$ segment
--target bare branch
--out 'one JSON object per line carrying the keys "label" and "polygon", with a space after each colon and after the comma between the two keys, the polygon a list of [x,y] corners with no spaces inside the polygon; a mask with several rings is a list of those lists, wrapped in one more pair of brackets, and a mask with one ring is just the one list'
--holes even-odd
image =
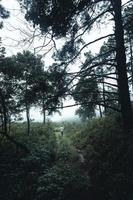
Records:
{"label": "bare branch", "polygon": [[115,34],[108,34],[108,35],[101,37],[90,42],[84,45],[74,57],[69,61],[67,62],[69,63],[73,62],[78,56],[79,54],[80,56],[80,54],[83,50],[84,49],[90,45],[101,40],[105,39],[105,38],[113,36]]}

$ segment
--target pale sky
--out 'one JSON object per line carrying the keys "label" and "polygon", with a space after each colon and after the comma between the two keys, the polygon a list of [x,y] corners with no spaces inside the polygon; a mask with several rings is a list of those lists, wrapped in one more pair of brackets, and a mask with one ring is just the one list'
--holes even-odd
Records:
{"label": "pale sky", "polygon": [[[26,37],[27,39],[32,35],[32,31],[34,31],[34,29],[28,24],[24,18],[23,14],[20,12],[20,8],[18,2],[15,0],[2,0],[1,2],[3,6],[5,6],[6,9],[10,11],[10,15],[9,19],[4,20],[4,27],[1,31],[0,29],[0,34],[2,38],[2,42],[5,46],[6,47],[7,55],[12,55],[17,53],[26,49],[33,51],[35,47],[36,48],[36,52],[41,49],[37,48],[42,45],[44,41],[44,35],[43,37],[41,36],[33,41],[31,39],[31,44],[30,44],[26,41],[24,45],[21,41],[23,41]],[[94,40],[99,36],[103,36],[109,34],[111,34],[110,33],[112,29],[112,25],[106,24],[100,30],[96,29],[90,32],[89,37],[87,34],[87,42]],[[67,108],[63,109],[62,114],[60,117],[58,114],[54,114],[51,118],[51,120],[58,120],[62,121],[68,118],[74,118],[74,114],[76,109],[76,107],[70,107],[72,108]],[[33,118],[37,121],[41,121],[42,117],[38,109],[32,109],[31,116],[31,118]],[[100,41],[90,46],[89,49],[94,53],[98,53],[100,47],[103,43],[103,41]],[[47,55],[44,60],[45,61],[45,65],[49,65],[52,64],[53,60],[51,58],[52,52],[48,54]],[[37,53],[41,54],[44,54],[51,48],[53,44],[52,43],[49,47],[43,48],[43,50]],[[65,101],[64,105],[67,105],[74,104],[74,100],[69,100]],[[73,70],[77,70],[78,66],[77,68],[71,67],[72,72]],[[61,45],[61,41],[57,43],[57,46]],[[123,4],[124,3],[128,0],[123,0]],[[39,32],[35,33],[39,35]]]}

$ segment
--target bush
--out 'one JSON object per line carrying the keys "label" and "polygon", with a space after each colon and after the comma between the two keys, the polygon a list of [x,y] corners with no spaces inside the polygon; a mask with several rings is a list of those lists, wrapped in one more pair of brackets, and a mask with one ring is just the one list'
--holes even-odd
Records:
{"label": "bush", "polygon": [[133,197],[133,190],[132,192],[133,184],[133,144],[133,136],[125,134],[122,130],[121,125],[119,118],[111,117],[112,116],[100,119],[93,120],[87,124],[83,131],[80,133],[81,141],[78,145],[83,149],[86,162],[86,170],[89,174],[91,181],[91,185],[93,186],[95,193],[101,194],[95,199],[120,200],[131,200]]}
{"label": "bush", "polygon": [[0,186],[1,190],[0,195],[0,199],[4,200],[8,200],[8,199],[12,200],[16,199],[18,200],[22,200],[24,199],[29,200],[34,198],[37,186],[37,182],[38,178],[43,172],[43,171],[48,169],[49,168],[54,165],[56,158],[57,147],[57,143],[55,135],[52,131],[46,132],[40,135],[39,134],[28,136],[21,130],[21,132],[15,134],[14,130],[14,135],[15,139],[26,146],[30,151],[30,153],[26,155],[22,155],[19,150],[19,152],[14,151],[14,146],[9,143],[8,141],[4,141],[2,145],[0,147],[0,157],[1,161],[0,166]]}
{"label": "bush", "polygon": [[66,163],[67,164],[60,164],[58,163],[57,165],[48,170],[39,178],[38,183],[39,186],[37,190],[37,195],[36,199],[39,200],[43,200],[47,199],[54,200],[75,200],[73,199],[79,200],[83,199],[85,195],[88,191],[89,187],[89,180],[88,178],[82,171],[71,165]]}
{"label": "bush", "polygon": [[[14,151],[13,145],[4,140],[1,142],[0,155],[1,160],[0,165],[0,186],[1,190],[0,195],[0,199],[5,200],[15,200],[13,199],[22,200],[24,199],[29,200],[78,200],[84,199],[99,200],[132,200],[133,198],[133,149],[133,133],[125,134],[122,130],[120,116],[109,116],[104,118],[94,119],[83,124],[71,124],[71,127],[67,124],[65,129],[66,133],[63,137],[56,137],[53,130],[53,125],[49,124],[45,127],[43,126],[36,130],[32,136],[23,135],[23,129],[15,135],[16,139],[27,146],[30,150],[30,154],[26,155],[21,154]],[[86,162],[82,163],[79,160],[79,152],[84,155],[85,161]],[[38,127],[36,123],[34,127]],[[39,135],[37,132],[39,129]],[[79,149],[82,151],[77,151]]]}

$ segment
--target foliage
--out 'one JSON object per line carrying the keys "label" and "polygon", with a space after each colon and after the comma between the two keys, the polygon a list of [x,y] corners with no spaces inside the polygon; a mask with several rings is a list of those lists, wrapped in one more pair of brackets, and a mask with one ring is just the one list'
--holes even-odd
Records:
{"label": "foliage", "polygon": [[[23,133],[25,132],[24,123],[18,124],[14,124],[11,128],[12,133],[17,140],[26,145],[30,149],[30,154],[25,154],[20,148],[19,150],[15,149],[13,145],[5,140],[1,140],[0,147],[0,156],[1,160],[0,167],[0,174],[1,178],[0,183],[1,190],[0,195],[1,199],[6,200],[10,198],[10,200],[18,199],[19,200],[25,199],[30,200],[36,199],[71,200],[75,199],[80,200],[86,198],[90,198],[95,200],[100,199],[104,200],[107,199],[114,200],[116,199],[121,200],[123,199],[128,200],[132,199],[133,195],[132,191],[133,183],[132,162],[133,164],[132,156],[133,152],[132,143],[133,139],[132,134],[127,136],[123,131],[120,115],[113,115],[103,118],[93,119],[92,121],[81,123],[64,123],[65,131],[63,136],[54,133],[55,128],[59,125],[49,123],[44,126],[44,125],[33,123],[31,127],[34,128],[31,136],[26,136],[28,135]],[[84,158],[84,163],[80,162],[79,154],[82,154]],[[21,133],[19,130],[20,128],[24,130]]]}
{"label": "foliage", "polygon": [[[21,199],[33,199],[36,190],[37,184],[37,180],[41,173],[46,169],[47,169],[53,165],[55,159],[57,146],[56,143],[56,139],[54,134],[52,131],[48,132],[43,132],[43,130],[42,129],[43,135],[38,136],[34,135],[31,137],[23,134],[17,135],[17,131],[15,134],[14,132],[14,137],[19,141],[27,146],[30,151],[30,154],[25,155],[21,149],[19,150],[16,149],[8,142],[3,141],[1,144],[0,149],[1,164],[0,165],[0,174],[1,178],[0,182],[1,188],[3,188],[0,193],[0,196],[2,200],[9,199],[14,200],[14,198]],[[24,128],[23,126],[20,127]]]}
{"label": "foliage", "polygon": [[64,134],[69,137],[68,138],[72,137],[71,136],[71,135],[76,134],[76,133],[82,131],[80,130],[84,127],[84,123],[81,123],[80,121],[77,121],[73,122],[65,122],[63,123],[64,129]]}
{"label": "foliage", "polygon": [[2,50],[2,55],[0,65],[0,73],[1,77],[0,84],[0,107],[1,117],[1,121],[3,121],[4,127],[5,132],[7,132],[7,123],[10,121],[11,117],[17,117],[20,111],[20,108],[18,104],[18,100],[15,98],[18,91],[17,77],[18,71],[14,66],[14,63],[12,59],[4,56],[4,52]]}
{"label": "foliage", "polygon": [[95,187],[95,192],[100,194],[98,199],[128,199],[132,199],[133,194],[132,191],[133,184],[132,177],[133,179],[132,166],[133,168],[132,161],[132,155],[133,151],[132,144],[132,135],[126,135],[122,130],[121,118],[117,115],[118,116],[111,116],[101,119],[96,119],[86,124],[85,129],[73,136],[74,145],[78,148],[82,149],[85,159],[86,170],[87,170],[90,177],[91,183]]}
{"label": "foliage", "polygon": [[[58,3],[51,1],[45,0],[47,1],[41,1],[40,0],[39,5],[37,1],[26,1],[20,0],[21,5],[24,6],[27,10],[26,19],[30,21],[31,20],[33,21],[34,25],[39,25],[41,30],[44,32],[50,31],[52,29],[55,33],[56,36],[64,35],[65,37],[66,33],[71,26],[71,21],[73,21],[73,14],[77,14],[76,13],[77,4],[76,1],[69,0],[66,2],[58,1]],[[25,6],[26,4],[27,6],[27,7]],[[64,9],[65,6],[65,11]],[[41,16],[40,14],[41,12]]]}
{"label": "foliage", "polygon": [[[42,32],[51,32],[54,37],[62,37],[67,36],[66,38],[65,47],[62,48],[61,53],[57,54],[57,60],[63,63],[66,62],[66,67],[71,63],[76,60],[81,53],[86,47],[95,42],[113,35],[115,40],[115,58],[116,64],[114,65],[115,73],[117,77],[118,85],[118,90],[119,96],[118,101],[121,107],[121,111],[123,119],[123,124],[126,131],[132,129],[132,118],[131,103],[130,99],[128,82],[126,60],[125,48],[124,31],[122,17],[122,0],[115,1],[115,0],[104,1],[102,0],[86,1],[78,0],[80,1],[70,0],[64,3],[63,1],[57,1],[59,2],[44,0],[46,1],[19,0],[22,7],[27,11],[25,16],[28,21],[32,21],[34,26],[39,26]],[[113,27],[114,33],[103,37],[97,38],[95,41],[86,43],[84,44],[83,40],[86,35],[96,24],[101,25],[104,21],[104,23],[109,22],[112,17],[114,23]],[[89,66],[86,71],[87,75],[92,68],[91,65],[89,69]],[[71,82],[76,79],[79,74],[78,72],[74,78],[73,76]],[[106,58],[104,56],[104,62],[106,62]],[[92,67],[95,68],[98,64]],[[130,21],[130,16],[128,21]],[[93,112],[93,109],[90,111]],[[130,25],[127,26],[130,27]]]}
{"label": "foliage", "polygon": [[[10,58],[5,57],[4,48],[0,48],[0,113],[2,128],[2,133],[5,132],[0,138],[0,186],[1,190],[0,195],[0,199],[5,200],[9,199],[12,200],[16,199],[39,200],[43,199],[60,200],[102,199],[103,200],[131,200],[133,197],[132,187],[133,188],[133,156],[132,115],[130,103],[124,42],[128,47],[126,51],[130,67],[129,73],[132,75],[132,13],[132,3],[123,11],[124,17],[126,40],[124,41],[124,33],[122,21],[122,9],[121,0],[112,0],[108,1],[98,0],[91,1],[73,0],[64,1],[60,0],[56,1],[44,0],[19,0],[22,6],[27,10],[26,19],[33,22],[34,26],[39,26],[43,34],[48,31],[51,35],[51,39],[67,36],[65,43],[61,51],[53,55],[57,62],[52,65],[48,70],[45,70],[40,56],[36,56],[29,51],[25,51]],[[30,123],[30,119],[29,110],[32,105],[41,105],[44,115],[46,110],[51,113],[57,110],[57,106],[62,108],[62,98],[69,94],[74,96],[75,102],[82,104],[78,112],[82,117],[89,118],[93,116],[97,105],[103,105],[108,116],[101,118],[94,119],[88,122],[79,124],[73,123],[64,124],[64,136],[59,135],[58,127],[49,122],[44,125],[40,124]],[[84,53],[86,60],[82,63],[80,71],[75,73],[67,73],[66,69],[88,45],[94,42],[84,43],[84,35],[96,24],[102,24],[102,18],[110,20],[110,15],[113,15],[114,25],[114,35],[108,38],[108,41],[101,47],[100,52],[93,57],[90,53]],[[27,119],[31,135],[26,135],[26,123],[15,123],[11,125],[10,120],[12,116],[20,113],[25,106],[27,113]],[[10,143],[6,139],[9,126],[11,135],[7,138],[14,138],[31,151],[26,154],[21,147]],[[108,115],[113,106],[117,110],[121,106],[122,120],[120,115],[114,116]],[[7,18],[9,14],[0,4],[0,18]],[[107,78],[115,81],[116,85],[109,82],[105,86]],[[70,87],[74,80],[78,80],[78,82]],[[80,159],[81,155],[85,159],[82,163]],[[125,130],[122,129],[123,122]],[[113,88],[118,86],[118,90]],[[104,38],[100,37],[97,41]],[[56,128],[56,135],[54,132]]]}
{"label": "foliage", "polygon": [[32,104],[35,103],[35,98],[33,98],[34,93],[33,92],[33,88],[37,80],[38,76],[40,76],[43,70],[43,63],[40,56],[36,56],[32,53],[29,51],[23,51],[23,53],[17,53],[17,55],[15,56],[13,56],[14,61],[14,65],[19,69],[19,81],[21,93],[20,94],[20,100],[22,107],[24,103],[24,107],[29,106],[30,108]]}
{"label": "foliage", "polygon": [[96,115],[95,111],[100,99],[99,91],[97,79],[95,75],[95,71],[94,69],[90,70],[89,69],[87,73],[88,62],[93,59],[93,57],[90,52],[87,54],[86,55],[86,59],[85,63],[81,66],[81,70],[82,69],[80,73],[79,79],[73,92],[73,97],[76,103],[78,103],[81,105],[77,110],[76,112],[83,121],[87,119],[91,118]]}
{"label": "foliage", "polygon": [[69,164],[59,164],[49,169],[51,170],[46,171],[45,174],[40,177],[39,180],[38,196],[37,200],[38,199],[65,200],[69,199],[71,200],[76,199],[78,200],[85,196],[85,193],[87,193],[89,184],[89,180],[84,176],[82,171],[73,166]]}
{"label": "foliage", "polygon": [[124,10],[124,15],[125,29],[127,33],[127,35],[128,33],[130,37],[133,38],[133,33],[132,29],[133,25],[133,20],[132,22],[133,16],[132,17],[133,6],[131,2]]}
{"label": "foliage", "polygon": [[[22,150],[16,151],[14,147],[9,143],[4,141],[1,143],[0,150],[1,161],[0,166],[0,173],[1,177],[0,184],[1,188],[3,189],[0,194],[1,199],[6,200],[10,197],[11,200],[15,198],[22,200],[23,199],[28,199],[26,200],[35,199],[49,198],[54,199],[71,199],[75,198],[80,199],[88,192],[89,178],[83,175],[84,171],[78,167],[79,165],[79,159],[75,152],[71,148],[69,143],[64,138],[60,138],[58,142],[51,124],[49,123],[42,127],[42,131],[40,127],[40,135],[36,133],[32,132],[33,136],[27,136],[27,134],[24,134],[24,130],[18,133],[19,129],[25,129],[23,124],[14,124],[11,129],[13,134],[16,139],[27,146],[30,150],[30,154],[23,154]],[[37,131],[39,124],[33,124],[34,129],[36,125]],[[3,182],[4,178],[6,180]]]}
{"label": "foliage", "polygon": [[56,164],[52,167],[49,169],[43,172],[43,174],[39,177],[38,182],[37,195],[37,199],[54,199],[58,200],[59,199],[63,200],[72,199],[82,199],[86,194],[89,190],[89,180],[88,176],[86,177],[83,170],[79,166],[79,158],[76,152],[71,145],[69,140],[65,137],[60,137],[58,143],[58,147],[57,151]]}
{"label": "foliage", "polygon": [[[3,19],[5,19],[9,17],[9,11],[7,11],[0,3],[0,20]],[[0,21],[0,30],[3,26],[3,21]],[[1,1],[2,0],[0,0],[0,1]]]}
{"label": "foliage", "polygon": [[11,121],[21,117],[21,113],[26,110],[27,126],[27,133],[30,134],[30,110],[32,106],[37,106],[41,107],[41,110],[44,116],[44,123],[46,122],[45,117],[47,110],[47,114],[51,114],[54,112],[58,111],[58,107],[62,105],[62,98],[65,98],[64,94],[67,88],[65,84],[67,82],[66,73],[65,71],[57,66],[53,65],[49,70],[46,70],[41,56],[38,55],[36,56],[29,51],[24,51],[15,55],[11,57],[5,57],[4,55],[5,53],[3,47],[0,50],[1,63],[0,61],[0,73],[1,77],[0,84],[1,87],[0,92],[0,103],[1,121],[5,128],[4,132],[8,132],[7,125],[10,127],[10,123]]}

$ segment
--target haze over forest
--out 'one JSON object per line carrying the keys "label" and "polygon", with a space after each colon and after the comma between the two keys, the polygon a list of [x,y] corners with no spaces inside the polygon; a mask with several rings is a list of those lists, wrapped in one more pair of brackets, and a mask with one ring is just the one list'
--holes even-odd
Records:
{"label": "haze over forest", "polygon": [[[0,52],[0,200],[88,200],[133,200],[133,194],[133,75],[133,0],[56,0],[0,0],[0,29],[1,33]],[[58,117],[56,116],[62,111],[62,116]],[[75,109],[78,119],[74,116]]]}

